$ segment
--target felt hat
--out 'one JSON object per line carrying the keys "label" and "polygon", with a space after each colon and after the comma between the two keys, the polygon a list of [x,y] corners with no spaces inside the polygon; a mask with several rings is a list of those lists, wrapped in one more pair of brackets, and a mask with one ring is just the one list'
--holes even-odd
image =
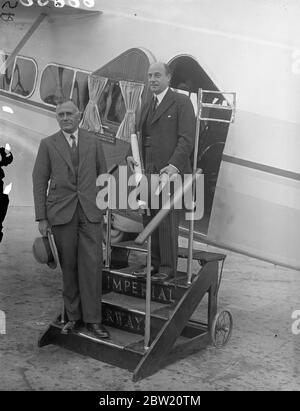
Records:
{"label": "felt hat", "polygon": [[34,241],[32,249],[35,260],[41,264],[47,264],[50,268],[55,269],[58,264],[58,256],[57,251],[54,240],[52,235],[49,230],[46,237],[37,237]]}

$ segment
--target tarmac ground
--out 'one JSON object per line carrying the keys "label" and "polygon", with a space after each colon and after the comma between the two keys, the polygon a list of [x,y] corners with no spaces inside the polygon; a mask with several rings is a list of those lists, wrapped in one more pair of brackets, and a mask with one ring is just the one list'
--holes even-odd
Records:
{"label": "tarmac ground", "polygon": [[[166,367],[150,377],[136,383],[132,382],[130,372],[52,345],[38,349],[37,343],[39,335],[58,314],[61,306],[61,273],[39,264],[34,260],[31,250],[34,238],[38,235],[37,226],[34,222],[32,207],[10,207],[5,222],[4,237],[0,247],[0,310],[6,314],[6,333],[0,333],[0,390],[31,390],[35,391],[61,390],[124,391],[128,390],[141,391],[170,391],[251,390],[300,390],[300,336],[292,333],[292,313],[300,308],[300,273],[238,254],[224,251],[227,255],[221,286],[219,292],[218,308],[230,310],[233,316],[234,326],[232,337],[228,345],[221,349],[210,346],[173,364]],[[204,249],[215,251],[215,248],[204,246]]]}

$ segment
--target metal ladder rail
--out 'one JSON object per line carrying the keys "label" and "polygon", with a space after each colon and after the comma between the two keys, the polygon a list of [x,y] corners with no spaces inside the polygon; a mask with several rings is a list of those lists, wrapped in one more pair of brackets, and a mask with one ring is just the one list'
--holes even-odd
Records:
{"label": "metal ladder rail", "polygon": [[[209,90],[204,90],[199,87],[197,98],[197,115],[196,120],[195,143],[194,147],[193,170],[193,175],[196,173],[198,156],[199,144],[200,124],[201,120],[212,121],[216,122],[229,123],[233,123],[235,119],[236,107],[236,93],[234,92],[213,91]],[[193,216],[195,205],[195,185],[193,182],[192,191],[192,209],[191,211],[192,215],[190,221],[189,228],[188,251],[187,274],[187,284],[191,284],[192,272],[193,250],[194,219]],[[205,117],[203,115],[203,108],[213,108],[219,110],[231,110],[231,117],[227,120],[215,118]],[[227,99],[222,100],[227,102],[226,106],[220,104],[212,103],[203,103],[204,97],[208,94],[217,95],[222,95],[222,97],[227,95],[232,97],[232,104],[228,103]]]}

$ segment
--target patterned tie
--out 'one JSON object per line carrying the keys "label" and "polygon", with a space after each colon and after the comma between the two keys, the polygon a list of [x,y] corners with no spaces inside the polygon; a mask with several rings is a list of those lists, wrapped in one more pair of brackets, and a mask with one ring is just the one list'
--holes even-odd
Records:
{"label": "patterned tie", "polygon": [[76,138],[75,136],[71,134],[70,137],[72,141],[71,149],[74,150],[76,150],[76,146],[77,148],[76,143]]}
{"label": "patterned tie", "polygon": [[153,100],[153,108],[152,112],[154,113],[158,105],[158,99],[156,95]]}

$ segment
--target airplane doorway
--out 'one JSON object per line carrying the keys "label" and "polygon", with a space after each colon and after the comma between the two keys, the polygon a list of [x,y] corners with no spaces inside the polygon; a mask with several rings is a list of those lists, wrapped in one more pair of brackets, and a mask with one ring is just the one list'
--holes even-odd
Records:
{"label": "airplane doorway", "polygon": [[[204,217],[199,221],[195,221],[195,231],[203,235],[207,235],[208,231],[213,202],[220,166],[228,132],[229,124],[202,120],[200,126],[199,146],[197,167],[202,169],[204,173]],[[194,106],[196,114],[197,95],[198,89],[201,88],[205,90],[218,91],[218,88],[199,64],[192,56],[182,55],[173,58],[169,63],[170,68],[172,72],[171,87],[176,90],[189,96]],[[187,222],[182,220],[181,225],[188,228]]]}

